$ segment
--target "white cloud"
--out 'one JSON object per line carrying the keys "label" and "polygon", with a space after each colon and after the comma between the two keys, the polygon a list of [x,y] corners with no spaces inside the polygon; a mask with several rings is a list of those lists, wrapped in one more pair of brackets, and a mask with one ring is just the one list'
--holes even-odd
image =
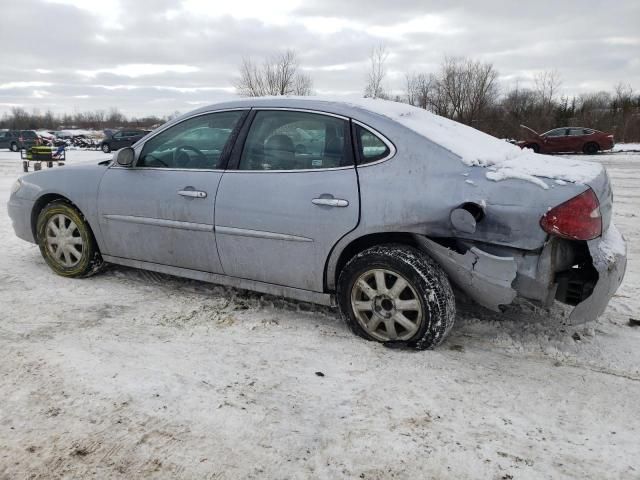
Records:
{"label": "white cloud", "polygon": [[72,6],[81,10],[85,11],[95,17],[97,22],[103,27],[109,29],[114,29],[118,30],[122,28],[121,23],[122,6],[119,0],[100,0],[99,3],[94,0],[44,0],[48,3]]}
{"label": "white cloud", "polygon": [[44,87],[52,86],[52,82],[28,81],[15,81],[13,82],[9,82],[0,84],[0,90],[19,89],[23,88]]}
{"label": "white cloud", "polygon": [[104,68],[93,70],[77,70],[78,74],[91,78],[105,73],[119,76],[123,76],[132,78],[136,78],[144,76],[155,75],[167,73],[191,73],[199,71],[198,67],[187,65],[140,64],[126,64],[124,65],[118,65],[112,68]]}

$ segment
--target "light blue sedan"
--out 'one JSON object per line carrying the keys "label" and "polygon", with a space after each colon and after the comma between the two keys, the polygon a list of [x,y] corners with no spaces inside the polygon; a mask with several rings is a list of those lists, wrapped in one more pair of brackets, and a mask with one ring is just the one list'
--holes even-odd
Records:
{"label": "light blue sedan", "polygon": [[516,147],[414,107],[377,100],[346,102],[330,100],[276,97],[233,101],[202,108],[165,124],[133,146],[119,151],[112,162],[44,170],[24,176],[15,184],[7,207],[17,236],[38,245],[47,263],[56,273],[69,277],[87,277],[109,262],[339,307],[352,331],[370,340],[401,343],[420,349],[439,345],[455,321],[455,305],[451,282],[485,307],[498,311],[518,295],[548,306],[554,299],[573,306],[572,322],[589,321],[600,315],[621,282],[627,261],[624,241],[611,222],[612,197],[609,181],[603,167],[542,156],[533,157]]}

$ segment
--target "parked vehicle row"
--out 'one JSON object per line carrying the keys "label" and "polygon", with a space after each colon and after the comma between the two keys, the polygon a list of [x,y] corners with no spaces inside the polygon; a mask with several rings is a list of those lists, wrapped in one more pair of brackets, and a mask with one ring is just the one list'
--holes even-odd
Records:
{"label": "parked vehicle row", "polygon": [[148,134],[149,130],[136,129],[107,130],[104,135],[85,133],[69,133],[69,131],[43,131],[39,132],[32,130],[0,130],[0,148],[6,148],[12,151],[16,152],[24,148],[29,148],[35,145],[75,147],[85,149],[100,149],[106,153],[130,146]]}
{"label": "parked vehicle row", "polygon": [[[590,321],[601,314],[623,279],[626,262],[625,242],[612,224],[612,192],[605,169],[597,163],[526,155],[517,148],[465,126],[413,107],[380,100],[361,100],[357,106],[344,102],[277,97],[234,101],[202,108],[172,121],[118,153],[112,161],[38,172],[22,177],[13,187],[8,208],[15,232],[22,239],[38,244],[45,260],[55,273],[69,277],[87,277],[109,262],[329,305],[337,303],[350,329],[368,340],[402,343],[419,349],[437,346],[450,330],[456,316],[451,282],[484,307],[498,311],[519,296],[548,306],[554,299],[575,307],[568,322]],[[527,162],[527,171],[519,174],[511,164],[500,173],[497,157],[510,161],[520,153]],[[566,180],[548,188],[547,182],[553,168]]]}

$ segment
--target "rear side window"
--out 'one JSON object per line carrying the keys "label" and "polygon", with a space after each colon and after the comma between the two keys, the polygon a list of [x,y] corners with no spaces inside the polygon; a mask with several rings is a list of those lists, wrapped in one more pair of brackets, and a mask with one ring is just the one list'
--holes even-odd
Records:
{"label": "rear side window", "polygon": [[238,166],[239,170],[302,170],[334,168],[351,165],[352,160],[346,140],[348,135],[348,122],[340,118],[322,114],[293,111],[258,111],[251,125]]}
{"label": "rear side window", "polygon": [[356,125],[356,137],[359,156],[359,163],[360,165],[374,162],[386,158],[391,152],[389,146],[379,137],[369,130],[359,125]]}

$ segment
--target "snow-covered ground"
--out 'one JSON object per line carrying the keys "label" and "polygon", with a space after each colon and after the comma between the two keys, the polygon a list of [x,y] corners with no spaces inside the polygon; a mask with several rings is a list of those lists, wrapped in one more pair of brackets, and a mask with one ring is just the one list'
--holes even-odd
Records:
{"label": "snow-covered ground", "polygon": [[[598,323],[576,328],[563,325],[566,311],[559,305],[546,312],[524,302],[499,315],[460,300],[456,325],[447,341],[435,351],[420,352],[393,350],[354,337],[333,310],[117,266],[84,281],[52,275],[36,248],[15,238],[5,213],[0,232],[0,351],[0,478],[346,478],[453,478],[458,479],[639,478],[640,470],[640,327],[629,326],[629,318],[640,317],[640,154],[618,153],[588,157],[607,166],[615,188],[615,222],[628,240],[629,260],[625,282]],[[0,197],[7,199],[12,182],[22,173],[18,154],[0,151]],[[107,158],[100,152],[70,151],[68,164]]]}
{"label": "snow-covered ground", "polygon": [[611,151],[616,152],[640,152],[640,143],[616,143]]}

